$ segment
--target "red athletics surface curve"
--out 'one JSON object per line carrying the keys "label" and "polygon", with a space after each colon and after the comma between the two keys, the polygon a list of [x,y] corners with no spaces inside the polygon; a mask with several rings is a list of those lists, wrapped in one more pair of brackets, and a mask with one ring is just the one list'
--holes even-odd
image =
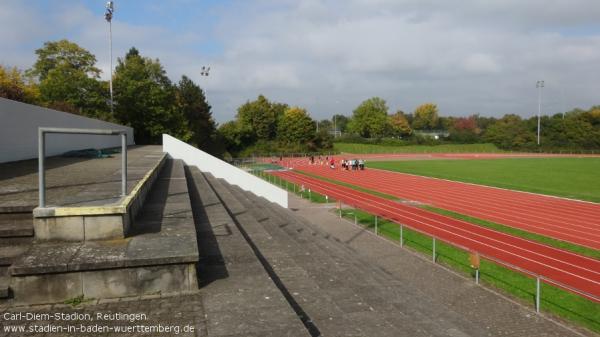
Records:
{"label": "red athletics surface curve", "polygon": [[273,171],[272,174],[310,189],[321,194],[334,198],[352,206],[407,226],[468,250],[477,252],[490,259],[506,263],[520,269],[542,276],[546,281],[600,303],[600,261],[563,250],[551,247],[441,215],[362,192],[290,171]]}
{"label": "red athletics surface curve", "polygon": [[600,204],[524,192],[510,190],[401,173],[367,168],[363,171],[341,170],[339,162],[340,157],[334,157],[337,162],[334,170],[325,165],[309,165],[306,159],[296,159],[282,164],[293,166],[297,169],[324,177],[398,197],[399,198],[429,205],[531,232],[595,249],[600,249]]}

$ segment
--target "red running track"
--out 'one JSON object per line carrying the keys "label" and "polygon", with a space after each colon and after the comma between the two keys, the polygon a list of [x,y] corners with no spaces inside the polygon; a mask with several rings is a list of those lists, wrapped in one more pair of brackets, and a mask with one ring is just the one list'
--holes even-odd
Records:
{"label": "red running track", "polygon": [[395,196],[402,199],[414,201],[531,232],[595,249],[600,249],[600,204],[490,187],[388,171],[368,168],[363,171],[342,171],[337,162],[335,171],[324,165],[307,165],[306,160],[290,163],[300,170],[339,181]]}
{"label": "red running track", "polygon": [[352,206],[405,225],[468,250],[475,251],[490,259],[524,270],[543,277],[548,282],[576,293],[600,303],[600,261],[563,250],[551,247],[517,237],[492,230],[466,222],[447,217],[418,208],[402,204],[395,201],[386,199],[290,171],[276,171],[271,173],[317,192],[334,198]]}

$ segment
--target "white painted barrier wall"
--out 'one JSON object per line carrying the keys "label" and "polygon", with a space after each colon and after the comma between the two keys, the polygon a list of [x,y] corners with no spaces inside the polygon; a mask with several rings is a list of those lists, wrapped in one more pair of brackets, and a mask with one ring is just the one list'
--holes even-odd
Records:
{"label": "white painted barrier wall", "polygon": [[192,165],[198,167],[201,171],[210,173],[218,178],[222,178],[231,184],[237,185],[241,188],[263,197],[284,207],[288,208],[288,193],[284,190],[277,187],[255,176],[213,156],[167,134],[163,134],[163,151],[168,153],[173,158],[182,160],[188,165]]}
{"label": "white painted barrier wall", "polygon": [[[127,130],[128,138],[128,145],[134,145],[133,129],[129,127],[59,111],[36,106],[2,98],[0,98],[0,163],[5,162],[36,158],[38,154],[38,127],[82,128]],[[117,136],[77,135],[48,134],[46,138],[46,152],[47,156],[58,155],[68,151],[89,148],[100,148],[120,147],[121,138]]]}

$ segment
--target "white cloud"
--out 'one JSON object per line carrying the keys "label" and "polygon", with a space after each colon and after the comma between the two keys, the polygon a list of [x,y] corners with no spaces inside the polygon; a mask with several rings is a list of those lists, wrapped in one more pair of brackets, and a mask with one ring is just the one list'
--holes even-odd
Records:
{"label": "white cloud", "polygon": [[[345,1],[287,0],[258,0],[254,1],[237,1],[211,9],[217,19],[217,27],[174,31],[157,23],[141,25],[122,21],[117,17],[114,22],[114,56],[123,56],[130,46],[136,46],[143,54],[161,60],[173,80],[185,73],[206,89],[217,120],[224,121],[234,116],[237,106],[261,93],[272,99],[306,107],[319,119],[335,113],[350,113],[361,100],[377,95],[387,100],[391,109],[413,110],[420,103],[431,101],[439,103],[442,114],[489,114],[518,113],[531,116],[536,110],[535,80],[546,79],[545,111],[556,112],[575,106],[586,107],[599,103],[597,76],[600,72],[600,2],[593,0],[511,0],[444,2],[429,0],[349,0]],[[55,12],[45,13],[20,1],[0,1],[0,30],[15,32],[0,36],[2,47],[0,62],[25,68],[34,62],[33,50],[47,40],[65,36],[87,48],[97,56],[100,67],[108,74],[107,28],[102,16],[77,3],[59,4]],[[209,39],[219,41],[222,52],[203,54],[197,49]],[[199,70],[202,65],[211,65],[212,71],[210,77],[200,77]],[[195,2],[183,1],[171,5],[200,6]]]}

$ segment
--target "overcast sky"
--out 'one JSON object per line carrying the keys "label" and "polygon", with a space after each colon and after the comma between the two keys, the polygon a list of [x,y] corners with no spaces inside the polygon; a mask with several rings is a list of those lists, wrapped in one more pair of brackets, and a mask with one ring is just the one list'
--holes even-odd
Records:
{"label": "overcast sky", "polygon": [[[536,80],[546,80],[543,95],[543,113],[551,114],[576,107],[587,108],[600,102],[600,0],[352,0],[330,1],[302,0],[213,1],[183,0],[116,0],[113,33],[115,62],[133,45],[145,56],[159,59],[174,82],[185,73],[206,90],[216,121],[223,122],[233,118],[238,106],[262,93],[270,99],[306,108],[316,119],[328,118],[335,113],[350,114],[361,101],[373,96],[384,97],[393,113],[397,108],[409,113],[422,102],[437,102],[441,115],[467,115],[475,113],[497,116],[513,112],[527,117],[537,113]],[[34,51],[46,41],[66,38],[95,53],[106,80],[109,74],[108,27],[103,17],[105,0],[70,1],[0,0],[0,64],[27,69],[36,61]],[[211,67],[210,77],[200,77],[200,69],[204,64]]]}

